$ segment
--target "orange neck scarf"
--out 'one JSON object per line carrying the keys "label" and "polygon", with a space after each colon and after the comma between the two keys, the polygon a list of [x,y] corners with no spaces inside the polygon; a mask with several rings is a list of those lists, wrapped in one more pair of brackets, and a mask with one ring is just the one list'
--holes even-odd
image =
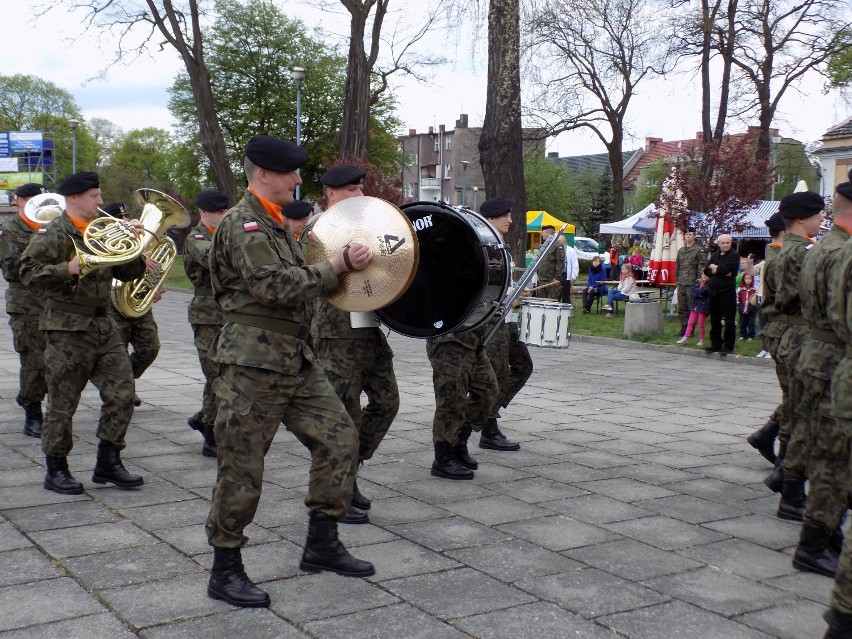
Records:
{"label": "orange neck scarf", "polygon": [[26,215],[21,211],[19,211],[18,214],[20,218],[31,230],[36,231],[41,227],[41,224],[33,221],[26,217]]}
{"label": "orange neck scarf", "polygon": [[259,195],[250,187],[248,187],[248,191],[252,193],[256,197],[270,217],[283,226],[284,222],[283,216],[281,212],[282,207]]}
{"label": "orange neck scarf", "polygon": [[852,235],[852,228],[851,228],[847,225],[840,222],[833,222],[848,233]]}
{"label": "orange neck scarf", "polygon": [[211,235],[215,233],[215,227],[212,227],[205,224],[205,226],[210,233]]}
{"label": "orange neck scarf", "polygon": [[85,220],[80,220],[69,214],[68,213],[68,218],[79,232],[84,235],[86,229],[90,222]]}

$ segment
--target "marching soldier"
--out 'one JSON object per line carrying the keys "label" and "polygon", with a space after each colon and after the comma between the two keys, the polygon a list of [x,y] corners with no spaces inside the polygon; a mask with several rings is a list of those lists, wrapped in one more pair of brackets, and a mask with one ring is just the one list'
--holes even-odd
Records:
{"label": "marching soldier", "polygon": [[313,210],[313,205],[308,202],[296,200],[290,204],[283,207],[282,214],[291,231],[296,239],[300,240],[303,231],[310,221],[309,217]]}
{"label": "marching soldier", "polygon": [[804,488],[806,473],[805,443],[809,438],[809,417],[803,405],[804,390],[799,377],[795,373],[798,367],[801,347],[808,330],[807,321],[802,314],[801,287],[801,270],[805,257],[813,246],[811,238],[817,235],[821,221],[824,202],[822,197],[812,192],[801,192],[787,195],[780,201],[779,210],[785,222],[786,232],[783,246],[774,265],[774,276],[777,287],[774,297],[775,310],[779,313],[771,321],[788,324],[780,339],[775,356],[786,372],[790,405],[790,438],[782,461],[782,494],[778,509],[777,516],[782,519],[802,521],[806,500]]}
{"label": "marching soldier", "polygon": [[261,495],[264,459],[281,422],[311,451],[310,483],[306,503],[310,511],[307,539],[299,568],[312,572],[327,570],[348,576],[374,575],[373,564],[353,558],[338,539],[337,524],[349,507],[358,459],[358,432],[322,371],[314,363],[314,356],[307,344],[309,308],[320,295],[338,288],[340,273],[365,267],[373,257],[368,247],[355,243],[320,264],[307,266],[300,246],[285,223],[280,209],[293,201],[295,187],[302,182],[297,171],[308,158],[302,147],[272,136],[255,136],[246,144],[244,164],[249,185],[243,198],[223,217],[213,237],[210,259],[212,288],[225,320],[207,356],[222,367],[213,387],[219,402],[215,424],[218,470],[206,531],[215,555],[207,595],[241,607],[269,607],[269,596],[246,576],[240,549],[246,543],[245,528],[253,520]]}
{"label": "marching soldier", "polygon": [[[67,199],[65,212],[42,229],[25,250],[21,262],[21,278],[25,285],[42,288],[45,296],[45,306],[40,318],[40,329],[45,332],[45,354],[46,378],[50,402],[42,432],[42,448],[46,456],[47,471],[44,488],[62,494],[81,494],[84,486],[71,475],[66,458],[72,448],[72,419],[87,381],[91,381],[99,389],[103,404],[97,431],[99,441],[97,459],[92,479],[96,483],[112,483],[122,488],[135,488],[145,483],[142,477],[128,473],[120,460],[120,452],[125,446],[125,436],[133,411],[134,385],[130,359],[110,312],[112,280],[131,281],[145,272],[145,261],[140,257],[121,265],[97,268],[81,277],[79,255],[67,260],[66,247],[69,238],[85,253],[83,234],[90,222],[98,217],[102,201],[98,174],[93,172],[79,172],[65,179],[56,190]],[[138,219],[128,223],[141,235],[142,226]]]}
{"label": "marching soldier", "polygon": [[194,341],[205,382],[203,390],[201,410],[188,419],[188,425],[203,436],[202,455],[215,458],[217,454],[214,425],[217,409],[216,396],[211,386],[218,375],[219,366],[208,357],[208,352],[223,322],[222,312],[213,295],[211,280],[209,258],[213,235],[230,204],[227,194],[213,188],[201,190],[194,202],[199,210],[200,222],[188,235],[184,247],[184,269],[194,288],[194,294],[188,308],[188,318],[194,334]]}
{"label": "marching soldier", "polygon": [[[359,465],[371,458],[389,429],[399,409],[399,393],[393,366],[393,353],[385,336],[370,314],[345,312],[319,298],[311,325],[312,344],[319,363],[359,432]],[[320,178],[329,207],[351,197],[362,196],[365,172],[353,166],[339,165],[330,169]],[[370,521],[366,512],[371,506],[371,501],[359,491],[356,480],[353,489],[352,503],[342,523],[361,524]],[[360,398],[363,391],[367,397],[367,405],[362,410]]]}
{"label": "marching soldier", "polygon": [[5,222],[0,232],[0,268],[8,284],[6,292],[6,307],[12,332],[14,348],[20,357],[19,392],[15,401],[25,410],[24,434],[31,437],[40,438],[43,419],[41,404],[47,391],[45,379],[44,350],[44,337],[39,327],[39,316],[43,308],[42,296],[38,290],[25,286],[20,277],[21,256],[40,225],[25,216],[25,204],[34,196],[44,193],[46,189],[40,184],[30,183],[19,186],[15,191],[19,213]]}
{"label": "marching soldier", "polygon": [[[839,253],[838,266],[830,276],[827,314],[834,332],[843,344],[844,352],[835,369],[831,382],[831,413],[835,421],[835,453],[849,452],[849,442],[852,435],[852,395],[849,391],[852,386],[852,299],[852,242],[847,241]],[[847,639],[852,636],[852,542],[848,538],[843,546],[830,600],[830,609],[825,617],[830,625],[823,639]],[[837,186],[833,207],[836,227],[840,223],[848,233],[852,232],[852,224],[848,221],[852,215],[852,170],[850,180]],[[843,469],[835,468],[842,480],[844,476]],[[852,471],[847,464],[846,473]],[[847,494],[848,489],[841,494]]]}
{"label": "marching soldier", "polygon": [[[692,302],[691,296],[692,288],[700,277],[703,271],[707,257],[707,253],[702,246],[696,243],[696,232],[694,227],[688,227],[684,234],[684,245],[678,251],[676,256],[675,277],[677,285],[677,305],[681,326],[678,336],[683,336],[687,328]],[[618,277],[611,277],[612,280]]]}
{"label": "marching soldier", "polygon": [[[843,196],[843,190],[852,191],[852,184],[846,183],[838,186],[834,210],[834,226],[806,253],[801,272],[801,299],[803,315],[811,328],[803,342],[796,371],[803,388],[802,414],[808,416],[809,421],[805,445],[808,455],[807,469],[809,488],[800,540],[793,557],[793,567],[834,577],[843,539],[842,524],[849,502],[849,457],[850,433],[840,429],[832,414],[832,397],[831,378],[844,353],[844,344],[834,331],[828,313],[831,293],[828,280],[839,270],[844,245],[848,243],[852,226],[852,201]],[[842,393],[848,394],[848,387]]]}
{"label": "marching soldier", "polygon": [[[158,328],[151,309],[139,317],[135,318],[125,317],[113,304],[112,313],[125,345],[133,348],[130,358],[134,380],[139,379],[155,360],[160,350],[160,343],[158,333]],[[112,203],[102,208],[106,213],[114,217],[128,221],[129,217],[125,203]],[[146,268],[155,269],[160,268],[157,263],[146,258]],[[134,398],[134,406],[141,406],[142,400],[136,392]],[[160,300],[161,294],[158,290],[155,296],[155,302]]]}

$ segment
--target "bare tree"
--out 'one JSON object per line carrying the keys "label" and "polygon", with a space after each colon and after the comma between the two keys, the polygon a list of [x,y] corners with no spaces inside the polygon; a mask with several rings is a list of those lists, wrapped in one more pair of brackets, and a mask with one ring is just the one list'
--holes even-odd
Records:
{"label": "bare tree", "polygon": [[[99,37],[117,46],[115,56],[100,73],[105,73],[112,66],[143,54],[149,46],[158,46],[160,50],[167,46],[173,47],[179,54],[187,70],[197,108],[200,141],[219,188],[236,200],[237,188],[232,168],[229,162],[218,117],[214,105],[209,73],[205,64],[200,18],[201,13],[199,0],[186,0],[180,7],[170,0],[66,0],[71,11],[80,11],[86,14],[82,27],[86,32],[90,29],[97,31]],[[140,30],[145,30],[141,43],[135,40]],[[47,4],[39,12],[43,14],[55,5]],[[165,40],[157,42],[158,34]]]}
{"label": "bare tree", "polygon": [[652,6],[647,0],[543,0],[531,7],[529,24],[530,40],[529,54],[537,70],[531,74],[538,90],[530,114],[553,135],[566,131],[589,129],[607,148],[613,183],[613,216],[622,219],[624,206],[622,147],[625,135],[625,116],[637,85],[647,76],[666,72],[666,61],[659,30],[659,5]]}
{"label": "bare tree", "polygon": [[767,159],[770,155],[770,128],[781,100],[789,88],[795,87],[804,75],[813,71],[825,74],[825,63],[829,57],[836,55],[851,46],[849,31],[852,27],[848,3],[831,0],[741,0],[736,22],[737,39],[732,60],[740,78],[744,79],[754,88],[754,95],[747,107],[757,114],[760,132],[757,142],[757,159]]}
{"label": "bare tree", "polygon": [[480,160],[487,194],[512,199],[513,209],[521,215],[510,228],[507,240],[511,252],[517,261],[524,255],[524,245],[526,234],[526,191],[524,178],[520,88],[520,13],[519,0],[490,0],[488,15],[488,78],[485,116],[479,143]]}
{"label": "bare tree", "polygon": [[111,155],[114,144],[122,134],[122,129],[109,120],[102,118],[91,118],[88,122],[88,126],[97,146],[97,154],[95,160],[94,166],[99,168],[105,164]]}
{"label": "bare tree", "polygon": [[[387,17],[390,0],[339,0],[351,16],[346,88],[344,102],[343,121],[339,135],[339,156],[367,160],[370,117],[370,109],[388,88],[388,77],[397,72],[409,74],[419,78],[417,67],[439,64],[444,60],[419,55],[414,52],[415,46],[437,22],[444,13],[443,5],[439,3],[438,8],[428,12],[423,24],[413,32],[409,29],[401,29],[398,22],[391,38],[384,41],[389,50],[390,64],[382,69],[378,66],[380,50],[383,41],[382,30]],[[410,5],[405,11],[411,12]]]}

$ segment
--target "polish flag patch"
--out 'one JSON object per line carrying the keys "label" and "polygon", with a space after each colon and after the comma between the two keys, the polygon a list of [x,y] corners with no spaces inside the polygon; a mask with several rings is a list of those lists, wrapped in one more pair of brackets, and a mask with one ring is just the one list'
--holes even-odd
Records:
{"label": "polish flag patch", "polygon": [[250,221],[252,222],[247,222],[243,224],[244,230],[246,232],[250,232],[257,231],[259,227],[257,222],[255,221]]}
{"label": "polish flag patch", "polygon": [[201,234],[195,234],[194,238],[198,240],[204,240],[204,236]]}
{"label": "polish flag patch", "polygon": [[43,235],[46,234],[47,230],[46,228],[42,227],[37,230],[37,234]]}
{"label": "polish flag patch", "polygon": [[0,230],[0,237],[2,237],[4,233],[4,232],[1,228]]}

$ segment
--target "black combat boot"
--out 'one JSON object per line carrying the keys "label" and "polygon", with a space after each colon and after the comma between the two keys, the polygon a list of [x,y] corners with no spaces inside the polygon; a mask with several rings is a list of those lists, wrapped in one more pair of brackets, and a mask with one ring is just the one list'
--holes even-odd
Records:
{"label": "black combat boot", "polygon": [[468,425],[465,425],[460,432],[458,438],[458,442],[453,450],[455,459],[461,465],[471,470],[479,469],[477,461],[470,456],[467,444],[469,438],[472,432],[472,428]]}
{"label": "black combat boot", "polygon": [[438,477],[456,480],[468,480],[473,479],[474,475],[473,471],[459,463],[454,456],[453,448],[446,442],[435,442],[434,446],[435,450],[435,459],[431,468],[431,475]]}
{"label": "black combat boot", "polygon": [[780,429],[780,426],[778,422],[770,418],[766,424],[752,434],[747,438],[747,442],[772,464],[776,463],[777,457],[774,451],[774,443]]}
{"label": "black combat boot", "polygon": [[503,435],[498,426],[496,418],[490,418],[482,429],[479,444],[479,448],[503,451],[516,451],[520,449],[520,444],[509,440]]}
{"label": "black combat boot", "polygon": [[796,521],[803,521],[803,516],[807,500],[804,488],[805,479],[791,478],[788,474],[784,479],[782,493],[777,512],[777,517],[787,520]]}
{"label": "black combat boot", "polygon": [[23,432],[25,435],[40,439],[43,421],[43,416],[40,402],[34,402],[24,401],[19,398],[15,401],[25,410],[25,422]]}
{"label": "black combat boot", "polygon": [[141,398],[137,395],[139,394],[134,394],[134,406],[137,407],[141,406],[142,402]]}
{"label": "black combat boot", "polygon": [[830,534],[824,525],[818,522],[805,521],[802,527],[799,543],[794,553],[792,563],[795,568],[799,570],[812,572],[834,578],[838,565],[838,556],[830,550]]}
{"label": "black combat boot", "polygon": [[779,447],[779,452],[776,458],[775,467],[763,481],[763,482],[772,492],[777,493],[781,492],[783,488],[784,475],[783,466],[783,461],[786,455],[787,446],[787,442],[782,442]]}
{"label": "black combat boot", "polygon": [[842,613],[831,607],[823,616],[824,620],[828,623],[828,628],[822,639],[852,639],[852,614]]}
{"label": "black combat boot", "polygon": [[120,456],[120,450],[111,443],[104,441],[99,442],[96,464],[93,475],[92,481],[99,484],[112,483],[121,488],[134,488],[144,485],[142,476],[130,474],[123,465]]}
{"label": "black combat boot", "polygon": [[217,446],[215,438],[215,432],[214,425],[203,420],[201,410],[187,420],[188,425],[194,430],[200,433],[204,438],[201,452],[203,456],[217,458]]}
{"label": "black combat boot", "polygon": [[358,509],[364,511],[368,511],[371,507],[371,503],[369,499],[361,493],[358,487],[356,478],[353,486],[353,490],[352,505]]}
{"label": "black combat boot", "polygon": [[239,548],[214,548],[214,561],[208,585],[207,593],[210,598],[221,600],[238,607],[269,607],[270,599],[267,593],[256,586],[247,576],[241,558],[241,552]]}
{"label": "black combat boot", "polygon": [[47,455],[46,460],[47,471],[44,483],[44,488],[57,493],[67,495],[75,495],[83,493],[83,485],[72,476],[69,469],[66,457],[59,457]]}
{"label": "black combat boot", "polygon": [[365,524],[369,523],[369,517],[368,513],[356,507],[353,502],[350,505],[343,519],[339,520],[341,524]]}
{"label": "black combat boot", "polygon": [[315,512],[310,515],[307,538],[300,566],[301,570],[309,572],[330,571],[345,576],[366,577],[376,574],[372,563],[353,558],[338,539],[337,522],[333,518],[324,513]]}

